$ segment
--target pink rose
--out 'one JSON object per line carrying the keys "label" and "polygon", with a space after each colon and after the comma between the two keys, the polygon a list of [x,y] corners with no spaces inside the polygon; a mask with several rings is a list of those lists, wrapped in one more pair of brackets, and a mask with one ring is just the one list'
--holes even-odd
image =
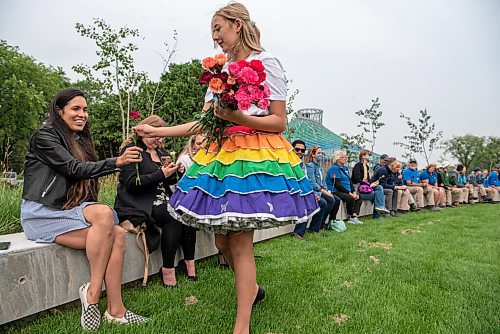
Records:
{"label": "pink rose", "polygon": [[269,100],[265,99],[262,99],[258,101],[258,104],[257,104],[260,109],[266,110],[270,103]]}
{"label": "pink rose", "polygon": [[234,62],[229,65],[228,70],[230,74],[235,75],[240,71],[240,67],[238,63],[239,62]]}
{"label": "pink rose", "polygon": [[241,110],[247,110],[251,107],[251,103],[250,100],[241,100],[243,101],[238,101],[238,109]]}
{"label": "pink rose", "polygon": [[242,79],[244,83],[251,84],[255,84],[258,82],[259,78],[259,76],[256,71],[249,67],[244,67],[246,68],[242,68],[238,74],[238,76]]}
{"label": "pink rose", "polygon": [[264,98],[269,98],[270,96],[270,91],[268,85],[265,84],[261,86],[263,90],[263,94]]}
{"label": "pink rose", "polygon": [[260,100],[264,98],[263,91],[257,86],[250,85],[249,87],[248,85],[248,91],[252,100],[255,101],[256,101]]}

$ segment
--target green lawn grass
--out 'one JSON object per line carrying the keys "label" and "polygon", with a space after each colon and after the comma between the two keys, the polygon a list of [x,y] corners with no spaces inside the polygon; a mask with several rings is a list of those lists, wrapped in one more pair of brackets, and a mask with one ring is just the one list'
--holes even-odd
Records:
{"label": "green lawn grass", "polygon": [[[342,234],[331,231],[323,231],[318,235],[306,234],[306,242],[287,236],[256,244],[255,251],[259,283],[266,287],[267,299],[253,310],[251,325],[252,333],[302,333],[500,333],[500,205],[481,204],[449,209],[439,213],[427,212],[413,213],[380,221],[365,219],[365,225],[348,225],[348,231]],[[144,288],[138,283],[129,284],[124,290],[125,303],[130,309],[153,319],[147,324],[128,327],[106,324],[101,327],[100,333],[231,333],[236,305],[232,271],[217,269],[215,258],[198,262],[199,282],[190,282],[180,277],[178,289],[164,289],[156,277]],[[7,333],[79,333],[79,306],[46,315],[29,324],[18,324],[7,329]],[[186,299],[192,296],[196,297],[196,304],[186,303]],[[101,311],[105,309],[105,297],[101,302]]]}

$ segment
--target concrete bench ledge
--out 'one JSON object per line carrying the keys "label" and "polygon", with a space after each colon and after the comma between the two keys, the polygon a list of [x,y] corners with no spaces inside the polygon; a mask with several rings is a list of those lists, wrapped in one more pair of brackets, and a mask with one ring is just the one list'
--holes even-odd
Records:
{"label": "concrete bench ledge", "polygon": [[[0,241],[11,241],[11,247],[5,251],[0,251],[0,315],[0,325],[65,304],[78,299],[78,287],[89,280],[89,266],[84,251],[73,250],[56,244],[40,244],[26,239],[24,233],[18,233],[7,235],[0,235]],[[122,284],[143,278],[144,270],[144,257],[135,243],[135,235],[127,233],[127,240]],[[196,255],[197,259],[208,257],[217,253],[215,246],[213,233],[199,231],[197,235]],[[256,231],[253,242],[258,242],[289,233],[293,231],[293,225],[283,227]],[[151,254],[150,275],[158,272],[161,265],[161,251],[157,250]],[[361,211],[361,215],[371,214],[373,207],[372,202],[364,201]],[[346,218],[345,206],[341,205],[338,217]],[[177,259],[183,257],[179,249]]]}

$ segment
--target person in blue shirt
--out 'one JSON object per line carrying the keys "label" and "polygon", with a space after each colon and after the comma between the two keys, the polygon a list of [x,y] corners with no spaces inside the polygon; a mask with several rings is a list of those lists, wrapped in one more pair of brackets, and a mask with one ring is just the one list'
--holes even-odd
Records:
{"label": "person in blue shirt", "polygon": [[[421,182],[420,173],[417,168],[418,167],[416,159],[411,158],[408,163],[408,167],[404,170],[402,174],[403,184],[408,186],[409,191],[415,198],[416,203],[418,208],[425,208],[425,203],[434,209],[434,200],[432,190],[426,186]],[[434,210],[440,210],[437,206]],[[426,201],[424,202],[424,194]]]}
{"label": "person in blue shirt", "polygon": [[334,195],[341,199],[346,205],[346,211],[349,216],[348,221],[353,224],[364,224],[358,217],[363,198],[359,194],[355,192],[350,176],[349,169],[345,166],[346,160],[346,154],[342,151],[338,150],[333,153],[334,163],[328,170],[326,179],[328,190]]}
{"label": "person in blue shirt", "polygon": [[460,190],[461,196],[459,202],[465,204],[471,203],[470,199],[474,200],[478,199],[472,193],[471,188],[467,181],[467,178],[465,174],[466,167],[462,164],[458,164],[455,169],[455,171],[450,171],[449,174],[450,182],[453,186],[453,188]]}
{"label": "person in blue shirt", "polygon": [[[307,172],[307,176],[312,185],[316,195],[316,198],[320,207],[320,211],[314,215],[309,226],[309,230],[312,232],[318,233],[321,228],[329,226],[326,222],[327,218],[335,221],[339,209],[340,199],[327,190],[324,180],[321,164],[323,157],[321,149],[319,146],[310,146],[307,154],[305,158]],[[297,238],[302,239],[305,233],[307,223],[300,224],[297,223],[293,233]]]}
{"label": "person in blue shirt", "polygon": [[500,189],[500,181],[498,176],[498,172],[500,168],[500,165],[495,165],[490,173],[488,177],[488,182],[490,186],[491,186],[497,187],[497,191],[499,187]]}
{"label": "person in blue shirt", "polygon": [[[438,180],[438,174],[436,170],[436,163],[431,163],[423,171],[420,176],[421,181],[426,187],[432,191],[434,202],[434,207],[444,207],[446,204],[446,197],[445,188],[439,187]],[[435,210],[434,208],[430,210]]]}
{"label": "person in blue shirt", "polygon": [[472,172],[472,173],[467,176],[467,181],[472,187],[475,196],[477,194],[481,195],[481,198],[483,202],[491,202],[491,198],[487,196],[487,193],[485,188],[483,184],[482,169],[478,167],[476,167]]}
{"label": "person in blue shirt", "polygon": [[492,200],[492,202],[496,202],[500,201],[500,197],[498,189],[493,185],[490,185],[489,180],[489,171],[485,168],[482,173],[483,179],[483,185],[489,196]]}

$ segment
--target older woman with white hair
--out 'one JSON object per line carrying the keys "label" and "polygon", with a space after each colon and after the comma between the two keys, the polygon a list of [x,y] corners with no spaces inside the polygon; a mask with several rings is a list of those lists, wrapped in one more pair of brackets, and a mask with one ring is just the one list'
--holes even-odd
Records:
{"label": "older woman with white hair", "polygon": [[327,170],[327,177],[325,181],[329,190],[346,204],[346,209],[349,216],[349,222],[353,224],[362,224],[363,222],[358,219],[360,209],[362,202],[362,198],[359,193],[356,193],[352,182],[349,170],[345,164],[346,162],[346,154],[340,150],[336,150],[333,154],[334,164]]}

